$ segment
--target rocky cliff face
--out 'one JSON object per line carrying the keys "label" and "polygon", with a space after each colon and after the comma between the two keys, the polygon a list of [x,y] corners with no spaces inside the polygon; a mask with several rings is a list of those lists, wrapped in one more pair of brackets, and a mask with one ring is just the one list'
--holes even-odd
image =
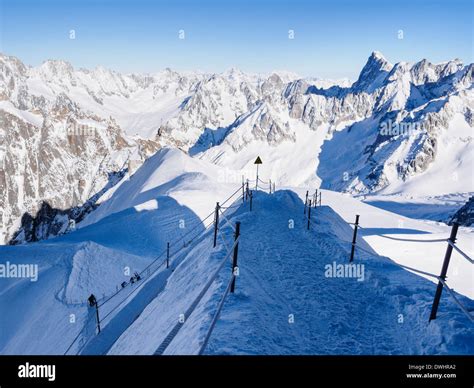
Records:
{"label": "rocky cliff face", "polygon": [[[28,68],[15,58],[0,55],[0,210],[0,243],[38,240],[64,231],[69,221],[67,214],[72,214],[71,210],[87,202],[109,182],[109,174],[123,170],[129,156],[141,160],[158,149],[158,144],[147,139],[143,145],[128,137],[114,118],[101,116],[81,105],[76,93],[71,93],[70,87],[78,82],[71,66],[64,62],[49,62],[36,69]],[[118,76],[108,81],[115,83],[117,93],[127,93],[123,80]],[[90,94],[92,100],[100,98],[102,94]],[[113,91],[103,89],[103,95]],[[29,220],[36,220],[35,228]]]}

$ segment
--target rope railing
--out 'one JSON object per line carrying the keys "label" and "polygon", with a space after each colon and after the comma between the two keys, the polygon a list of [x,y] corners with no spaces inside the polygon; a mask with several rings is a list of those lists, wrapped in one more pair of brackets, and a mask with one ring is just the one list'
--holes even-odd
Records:
{"label": "rope railing", "polygon": [[221,206],[225,205],[229,200],[233,198],[236,194],[241,192],[242,188],[242,184],[235,192],[228,197],[225,201],[221,203]]}
{"label": "rope railing", "polygon": [[[241,205],[241,203],[237,203],[229,206],[224,206],[220,205],[220,208],[226,210],[226,209],[239,208]],[[239,196],[238,198],[239,202],[242,198],[242,196]]]}
{"label": "rope railing", "polygon": [[[472,258],[470,257],[456,245],[456,238],[459,224],[454,223],[452,227],[450,237],[442,239],[412,239],[398,238],[382,235],[377,235],[375,236],[386,238],[397,241],[425,243],[442,242],[447,242],[448,245],[443,262],[440,275],[436,275],[431,273],[400,264],[392,260],[392,263],[400,267],[438,280],[438,284],[432,307],[430,318],[430,321],[436,318],[438,307],[440,300],[443,287],[446,287],[451,296],[455,302],[468,317],[472,322],[474,318],[470,315],[468,311],[456,297],[453,291],[447,286],[446,278],[453,248],[457,252],[470,263],[473,264]],[[353,242],[343,241],[352,245],[350,260],[348,261],[352,262],[355,249],[362,250],[371,255],[375,255],[356,244],[357,238],[357,229],[361,227],[359,224],[359,215],[356,215],[356,223],[347,223],[355,226],[354,227]]]}
{"label": "rope railing", "polygon": [[[182,251],[186,248],[190,248],[189,244],[197,237],[207,230],[213,223],[213,221],[205,225],[204,223],[204,230],[197,233],[190,239],[185,241],[189,242],[185,246],[181,246],[175,253],[171,254],[169,258],[176,255]],[[139,271],[139,275],[143,275],[161,258],[167,253],[167,248],[151,263],[140,272]],[[143,279],[151,277],[157,271],[166,263],[166,259],[159,263],[158,267],[153,270],[153,271],[148,273]],[[182,236],[174,240],[169,246],[171,247],[180,241],[182,241],[184,237],[189,235],[192,231],[196,230],[196,227],[191,230],[184,236]],[[118,292],[107,300],[107,302],[111,300],[113,296],[116,296]],[[100,307],[103,307],[105,304],[105,302],[100,303]],[[203,222],[209,218],[208,215],[203,221]],[[121,291],[126,288],[124,287],[118,291]],[[101,321],[105,319],[104,316]],[[128,281],[127,284],[131,284]],[[138,289],[139,287],[134,288]]]}
{"label": "rope railing", "polygon": [[[404,269],[417,273],[433,278],[441,282],[447,289],[455,303],[459,306],[463,313],[474,323],[474,319],[467,309],[457,298],[452,290],[448,286],[445,280],[441,277],[435,274],[420,270],[409,266],[403,265],[392,260],[389,261],[393,264]],[[356,248],[365,252],[373,256],[377,256],[375,254],[357,245]],[[342,240],[347,243],[351,244],[353,242]]]}
{"label": "rope railing", "polygon": [[[411,271],[415,272],[434,278],[438,279],[438,275],[427,272],[420,270],[404,265],[398,263],[392,260],[390,261],[395,265]],[[362,247],[360,245],[354,244],[352,242],[345,240],[341,240],[344,242],[353,245],[357,249],[362,251],[372,256],[374,256],[381,257],[377,253],[373,253]]]}
{"label": "rope railing", "polygon": [[446,240],[448,243],[448,244],[454,248],[458,253],[472,264],[474,264],[474,260],[472,259],[464,252],[454,243],[448,239]]}
{"label": "rope railing", "polygon": [[[458,247],[455,242],[452,242],[449,238],[433,239],[418,239],[398,238],[381,234],[378,234],[373,236],[375,236],[384,238],[396,241],[410,242],[425,243],[432,243],[447,242],[454,249],[464,258],[472,264],[474,264],[474,260]],[[364,229],[366,228],[357,223],[358,228]],[[345,221],[350,225],[355,225],[357,224]]]}
{"label": "rope railing", "polygon": [[223,243],[226,250],[229,250],[229,248],[225,239],[221,232],[220,228],[218,231],[219,237],[220,235],[221,240]]}
{"label": "rope railing", "polygon": [[377,234],[376,236],[392,240],[396,241],[411,242],[431,243],[445,242],[449,240],[446,239],[415,239],[397,238],[393,237],[384,235],[382,234]]}
{"label": "rope railing", "polygon": [[[452,250],[455,250],[465,259],[473,265],[473,260],[455,244],[458,227],[458,224],[454,223],[452,228],[450,237],[439,239],[415,239],[394,237],[381,234],[373,235],[375,236],[395,241],[405,242],[428,243],[437,243],[448,242],[448,247],[444,259],[440,276],[434,274],[397,263],[392,260],[392,262],[398,266],[407,270],[427,276],[438,280],[438,285],[433,303],[430,317],[430,321],[436,318],[438,306],[441,296],[442,289],[446,282],[445,280],[451,256]],[[375,254],[357,245],[357,232],[359,228],[364,229],[359,223],[359,215],[356,215],[356,219],[354,223],[343,220],[346,223],[354,226],[353,233],[353,238],[352,242],[342,241],[351,245],[351,249],[349,262],[353,261],[356,249],[361,250],[371,255]],[[311,212],[311,208],[312,202],[309,198],[309,191],[307,191],[304,209],[305,220],[307,223],[307,229],[310,230],[311,221],[312,217]],[[455,296],[451,289],[449,290],[451,296]],[[455,298],[456,303],[461,306],[462,304]],[[467,309],[462,307],[463,312],[466,313]],[[313,197],[317,199],[317,191]],[[472,322],[472,316],[469,315],[469,318]]]}
{"label": "rope railing", "polygon": [[458,300],[456,296],[452,290],[447,284],[445,280],[441,277],[438,277],[438,279],[448,291],[455,302],[460,308],[468,318],[472,322],[474,322],[474,318],[469,312],[465,306]]}
{"label": "rope railing", "polygon": [[[196,230],[198,226],[202,225],[215,213],[212,212],[196,225],[191,229],[183,236],[179,237],[170,243],[170,247],[176,244],[181,241],[187,236],[189,236],[192,232]],[[102,307],[123,291],[127,285],[131,284],[130,280],[120,284],[120,288],[115,292],[104,300],[98,300],[98,304],[100,301],[100,306]],[[143,269],[138,273],[142,278],[146,272],[163,257],[167,253],[167,249],[159,254],[156,258]],[[148,277],[155,273],[157,269],[161,268],[161,263],[160,266],[152,272],[145,277]]]}
{"label": "rope railing", "polygon": [[[237,245],[241,237],[237,237],[235,240],[233,245],[217,268],[216,270],[200,292],[191,304],[184,314],[185,322],[187,318],[189,318],[194,311],[197,306],[212,284],[227,261],[234,249]],[[173,327],[154,353],[156,355],[162,355],[171,342],[175,337],[178,333],[183,325],[183,322],[178,322]]]}
{"label": "rope railing", "polygon": [[[91,316],[89,316],[82,328],[71,343],[63,354],[63,355],[67,355],[73,346],[79,339],[80,337],[84,332],[87,328],[89,323],[90,324],[93,320],[94,318]],[[82,345],[82,346],[79,351],[83,349],[82,348],[86,345]]]}
{"label": "rope railing", "polygon": [[[118,290],[108,296],[102,298],[95,301],[96,309],[103,307],[119,295],[126,289],[130,289],[127,286],[131,284],[137,286],[133,288],[103,317],[100,320],[97,313],[97,325],[100,329],[100,323],[104,322],[109,317],[133,294],[140,289],[146,279],[150,278],[167,263],[169,264],[169,258],[178,254],[183,253],[184,248],[190,248],[190,245],[196,238],[209,229],[209,227],[216,221],[212,220],[207,226],[206,221],[215,213],[214,211],[207,215],[203,220],[199,220],[186,234],[177,238],[172,242],[168,244],[167,249],[163,251],[150,263],[138,273],[138,277],[135,277],[135,281],[126,281],[120,284]],[[91,319],[90,317],[76,336],[66,350],[64,354],[66,355],[79,339],[86,329]],[[229,202],[235,195],[243,190],[243,186],[240,186],[237,190],[224,200],[223,204]],[[184,240],[184,246],[179,247],[177,251],[170,255],[170,247],[174,246]],[[204,226],[204,230],[199,230],[192,238],[185,240],[188,237],[200,226]],[[233,203],[242,198],[240,196],[230,204],[227,208],[238,207]],[[158,263],[157,267],[152,270],[150,269]],[[79,351],[87,344],[87,341]],[[174,223],[169,223],[168,226]]]}
{"label": "rope railing", "polygon": [[235,232],[235,228],[225,215],[223,211],[220,208],[219,210],[220,212],[222,217],[227,225]]}
{"label": "rope railing", "polygon": [[[101,324],[126,301],[129,297],[140,289],[144,283],[143,281],[139,283],[135,282],[136,286],[119,301],[117,305],[112,308],[104,317],[101,317],[100,321],[96,324]],[[64,354],[65,356],[83,333],[87,327],[87,324],[91,321],[90,317],[81,330],[77,335],[69,346]],[[150,271],[147,276],[143,275],[142,280],[150,279],[167,261],[165,258],[151,273]],[[98,304],[97,308],[102,307],[120,292],[128,288],[123,287],[118,291],[114,294],[109,297],[106,301],[101,303],[97,302]],[[141,275],[150,269],[151,265],[156,263],[158,259],[162,257],[166,252],[165,250],[160,256],[144,269],[140,273]],[[169,257],[175,256],[183,251],[185,247],[181,247],[179,250]],[[87,344],[87,341],[78,350],[77,354],[79,354]],[[206,231],[212,224],[212,222],[205,227]],[[202,233],[198,233],[194,238]],[[186,248],[190,248],[189,244]],[[179,241],[180,239],[174,240]]]}
{"label": "rope railing", "polygon": [[235,280],[235,276],[233,273],[220,300],[215,313],[212,319],[208,330],[199,351],[197,355],[202,355],[206,348],[213,331],[217,322],[219,318],[226,299],[230,291],[232,284]]}
{"label": "rope railing", "polygon": [[[196,225],[192,228],[183,236],[179,237],[170,243],[170,248],[171,247],[181,241],[183,241],[186,236],[188,236],[201,225],[204,225],[207,220],[213,215],[214,215],[214,211],[210,213],[202,220],[197,221]],[[162,252],[146,267],[137,274],[142,275],[161,258],[167,253],[167,249]],[[121,292],[125,287],[121,287],[114,293],[108,297],[106,297],[105,301],[99,299],[98,302],[101,302],[100,305],[103,306]],[[224,204],[226,203],[242,190],[242,185],[237,190],[230,195],[223,203]],[[125,282],[126,285],[130,284],[130,281]],[[170,223],[166,225],[171,225],[174,223]],[[208,228],[206,226],[205,230]],[[153,273],[157,271],[155,270]]]}
{"label": "rope railing", "polygon": [[[100,322],[101,322],[105,321],[107,317],[108,317],[124,302],[134,293],[141,288],[139,287],[135,287],[131,292],[127,294],[125,298],[116,306],[103,317]],[[175,256],[178,254],[183,254],[190,250],[190,245],[186,246],[187,250],[184,250],[184,247],[181,248],[176,252],[171,256]],[[159,270],[162,266],[163,267],[167,260],[163,260],[159,265],[153,272],[152,274]],[[206,229],[207,231],[212,224],[212,222],[205,227],[205,231]],[[194,237],[194,238],[201,234],[200,232],[198,235]]]}

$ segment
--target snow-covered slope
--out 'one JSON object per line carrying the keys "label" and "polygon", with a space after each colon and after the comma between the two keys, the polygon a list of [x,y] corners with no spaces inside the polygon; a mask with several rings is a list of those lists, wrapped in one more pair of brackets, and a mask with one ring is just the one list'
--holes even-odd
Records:
{"label": "snow-covered slope", "polygon": [[[326,265],[347,264],[352,230],[329,206],[316,209],[316,218],[311,231],[306,231],[306,222],[302,216],[303,204],[292,191],[280,191],[272,195],[258,193],[254,202],[254,211],[250,213],[246,204],[231,216],[229,221],[239,220],[242,224],[242,239],[239,245],[239,274],[236,294],[229,296],[207,350],[211,354],[426,354],[452,352],[471,353],[473,330],[467,320],[446,297],[440,319],[428,325],[427,320],[435,286],[421,278],[397,267],[390,261],[375,255],[359,254],[356,261],[364,266],[364,279],[328,277]],[[110,350],[108,354],[153,354],[159,349],[181,313],[190,305],[223,258],[225,252],[209,252],[206,246],[210,241],[203,240],[176,269],[162,292],[120,337]],[[220,297],[230,276],[230,262],[222,272],[218,281],[204,297],[165,350],[165,354],[196,354],[199,350]],[[454,321],[464,322],[459,330],[453,330]],[[289,220],[295,220],[295,228],[289,228]],[[225,234],[231,239],[231,230],[227,229]],[[363,248],[371,250],[369,246],[362,241]]]}
{"label": "snow-covered slope", "polygon": [[[230,169],[225,175],[213,164],[195,159],[176,149],[166,148],[154,155],[129,179],[112,188],[101,198],[102,204],[70,233],[53,239],[32,244],[0,247],[0,263],[39,264],[38,281],[5,277],[0,283],[0,309],[9,313],[2,314],[0,322],[0,354],[63,354],[73,342],[68,353],[97,354],[149,354],[155,352],[170,329],[200,291],[209,277],[225,257],[233,238],[229,224],[242,221],[237,292],[228,299],[207,351],[211,353],[246,353],[371,354],[472,353],[473,328],[447,295],[443,294],[438,319],[428,324],[428,314],[435,288],[432,282],[401,269],[375,252],[392,257],[390,251],[381,251],[374,227],[391,234],[404,234],[415,230],[443,236],[448,229],[438,225],[405,220],[407,225],[395,227],[398,216],[341,194],[323,191],[323,203],[332,205],[315,209],[313,228],[308,233],[303,216],[302,192],[292,189],[269,195],[259,191],[254,199],[254,210],[249,213],[248,204],[226,210],[226,217],[221,217],[222,236],[216,249],[212,249],[212,231],[204,228],[212,221],[212,212],[216,201],[222,201],[238,189],[241,181],[233,182]],[[228,263],[166,350],[164,354],[187,354],[196,352],[207,330],[212,313],[230,275],[230,263]],[[324,273],[326,264],[347,263],[352,230],[342,218],[350,220],[355,212],[361,213],[361,222],[369,232],[359,244],[374,254],[357,254],[356,262],[365,266],[364,280],[349,278],[327,278]],[[410,266],[436,271],[440,261],[427,265],[429,258],[412,255],[399,248],[394,261],[408,258]],[[460,267],[460,275],[449,274],[448,281],[457,292],[472,297],[472,290],[463,288],[466,279],[465,270]],[[102,323],[100,335],[95,336],[95,310],[88,307],[86,299],[93,292],[99,300]],[[163,263],[167,241],[172,241],[170,270]],[[469,230],[460,230],[459,245],[473,255],[466,244]],[[121,289],[120,284],[141,271],[142,279]],[[459,295],[462,302],[472,308],[472,300]],[[192,230],[195,237],[191,242],[184,235]],[[289,314],[294,314],[294,323],[288,323]],[[230,333],[244,333],[238,339]],[[441,246],[435,256],[443,255]],[[453,257],[453,269],[459,260]],[[107,301],[117,290],[122,290],[114,297]],[[211,218],[200,224],[209,213]],[[151,277],[146,269],[151,264]]]}

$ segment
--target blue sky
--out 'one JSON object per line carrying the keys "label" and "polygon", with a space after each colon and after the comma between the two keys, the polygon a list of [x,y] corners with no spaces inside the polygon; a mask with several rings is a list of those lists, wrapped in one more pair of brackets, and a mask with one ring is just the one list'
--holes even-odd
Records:
{"label": "blue sky", "polygon": [[[402,60],[413,61],[425,58],[435,62],[456,58],[473,63],[473,0],[360,0],[356,1],[344,0],[241,0],[237,1],[215,0],[152,1],[138,0],[81,0],[1,0],[1,52],[18,57],[27,64],[36,65],[47,59],[62,59],[70,61],[74,66],[91,68],[99,65],[125,72],[153,72],[168,67],[180,70],[222,71],[233,66],[252,72],[268,72],[274,70],[290,70],[302,75],[327,78],[356,77],[371,51],[378,50],[394,63]],[[179,30],[184,30],[185,39],[179,39]],[[75,30],[75,39],[70,39],[70,30]],[[289,30],[294,30],[294,39],[289,39]],[[403,30],[403,39],[399,39],[399,30]]]}

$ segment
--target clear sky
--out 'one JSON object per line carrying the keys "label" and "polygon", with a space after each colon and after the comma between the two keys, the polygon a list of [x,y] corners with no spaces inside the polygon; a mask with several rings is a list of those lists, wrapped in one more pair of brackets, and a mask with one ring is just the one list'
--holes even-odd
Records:
{"label": "clear sky", "polygon": [[[457,58],[469,63],[473,62],[473,0],[467,0],[246,0],[183,0],[179,1],[152,0],[1,0],[0,52],[16,56],[29,65],[37,65],[47,59],[64,59],[79,67],[92,68],[99,65],[125,72],[155,72],[167,67],[180,70],[222,71],[233,66],[249,72],[268,72],[274,70],[289,70],[304,76],[328,78],[350,77],[354,79],[372,51],[379,50],[392,62],[419,60],[423,58],[436,62]],[[75,39],[70,39],[71,30],[75,30]]]}

